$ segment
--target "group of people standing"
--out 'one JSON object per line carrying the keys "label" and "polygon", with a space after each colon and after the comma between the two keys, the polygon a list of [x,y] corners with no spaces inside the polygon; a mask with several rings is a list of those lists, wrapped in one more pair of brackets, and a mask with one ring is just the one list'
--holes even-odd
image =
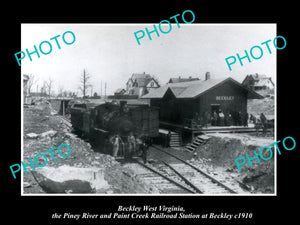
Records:
{"label": "group of people standing", "polygon": [[147,137],[148,136],[143,136],[139,138],[135,138],[133,134],[131,134],[126,137],[122,139],[119,135],[112,136],[110,139],[110,142],[112,146],[112,155],[113,157],[117,157],[117,155],[122,155],[126,161],[131,161],[132,157],[136,152],[140,152],[142,158],[145,164],[147,161],[147,155],[148,149],[151,144],[151,138]]}
{"label": "group of people standing", "polygon": [[193,119],[193,122],[202,127],[213,126],[243,126],[247,127],[248,125],[248,121],[249,117],[248,113],[243,113],[240,111],[228,110],[224,112],[221,110],[214,110],[210,113],[209,111],[204,111],[200,117],[198,113],[195,113],[195,115]]}

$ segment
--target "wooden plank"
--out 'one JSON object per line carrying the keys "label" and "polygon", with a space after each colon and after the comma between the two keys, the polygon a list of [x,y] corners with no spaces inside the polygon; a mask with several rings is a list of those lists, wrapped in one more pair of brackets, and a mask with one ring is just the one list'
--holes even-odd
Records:
{"label": "wooden plank", "polygon": [[102,129],[96,128],[94,128],[94,130],[104,133],[108,133],[108,131]]}
{"label": "wooden plank", "polygon": [[211,138],[210,137],[205,135],[201,135],[197,136],[197,137],[203,140],[207,140]]}

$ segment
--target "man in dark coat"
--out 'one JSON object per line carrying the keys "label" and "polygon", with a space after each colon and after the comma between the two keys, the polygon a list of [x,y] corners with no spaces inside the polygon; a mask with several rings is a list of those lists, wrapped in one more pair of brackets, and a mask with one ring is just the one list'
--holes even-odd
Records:
{"label": "man in dark coat", "polygon": [[248,127],[248,118],[249,116],[247,112],[246,112],[243,117],[243,123],[244,127]]}
{"label": "man in dark coat", "polygon": [[213,124],[211,125],[216,126],[218,125],[218,115],[216,111],[214,111],[212,116],[213,120]]}
{"label": "man in dark coat", "polygon": [[144,163],[146,164],[147,162],[147,158],[149,146],[151,141],[149,137],[145,137],[144,139],[143,137],[143,142],[141,148],[142,146],[142,158]]}
{"label": "man in dark coat", "polygon": [[237,125],[240,126],[242,125],[242,114],[240,110],[237,115],[237,122],[238,120]]}
{"label": "man in dark coat", "polygon": [[205,119],[205,123],[206,123],[205,125],[207,128],[208,124],[210,124],[210,113],[207,111],[206,110],[204,114]]}
{"label": "man in dark coat", "polygon": [[165,147],[170,147],[171,131],[169,131],[166,137],[166,142]]}
{"label": "man in dark coat", "polygon": [[263,130],[263,135],[265,135],[267,130],[267,119],[263,113],[261,113],[260,116],[261,125]]}

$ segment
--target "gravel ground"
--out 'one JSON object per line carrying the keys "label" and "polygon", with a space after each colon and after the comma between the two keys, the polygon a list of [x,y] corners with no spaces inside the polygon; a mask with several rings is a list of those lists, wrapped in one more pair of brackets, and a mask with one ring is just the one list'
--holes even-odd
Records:
{"label": "gravel ground", "polygon": [[[99,193],[109,193],[110,194],[117,193],[151,193],[152,191],[149,186],[136,179],[133,175],[134,173],[129,169],[124,167],[112,157],[108,155],[93,151],[89,143],[86,142],[72,134],[70,129],[62,122],[60,118],[54,115],[51,111],[48,104],[41,102],[39,104],[32,106],[24,107],[24,135],[23,158],[24,165],[25,164],[29,163],[29,157],[33,160],[36,155],[43,152],[47,157],[48,160],[46,166],[42,168],[36,167],[36,172],[41,172],[43,168],[57,168],[58,173],[61,173],[61,166],[67,166],[77,168],[98,168],[104,170],[104,179],[109,184],[109,188]],[[24,194],[31,193],[45,193],[33,178],[30,172],[28,173],[23,172]],[[63,143],[69,144],[71,150],[71,154],[65,158],[60,157],[57,150],[57,147]],[[56,161],[54,161],[49,151],[46,154],[45,151],[52,148],[56,148],[53,152]],[[43,165],[45,161],[44,157],[40,156],[37,159],[38,164]],[[65,147],[61,147],[61,153],[66,156],[69,150]],[[66,169],[66,174],[62,175],[66,179],[71,176]],[[27,167],[28,171],[32,170],[32,167]],[[62,178],[61,174],[56,176]]]}
{"label": "gravel ground", "polygon": [[[235,161],[236,158],[242,156],[246,157],[245,154],[249,154],[249,158],[254,156],[253,151],[259,152],[259,149],[264,146],[271,146],[269,145],[275,141],[270,137],[256,137],[248,134],[230,133],[226,134],[218,133],[215,134],[208,134],[211,138],[204,144],[199,146],[194,152],[190,152],[183,149],[164,148],[164,150],[169,152],[185,160],[193,163],[200,167],[204,171],[217,179],[221,180],[224,178],[232,178],[238,181],[244,189],[250,193],[274,193],[274,159],[272,158],[267,161],[261,160],[260,165],[254,159],[252,168],[247,162],[241,166],[242,172],[238,171]],[[152,164],[158,166],[162,164],[162,160],[170,164],[179,162],[178,160],[169,156],[150,147],[148,157]],[[264,158],[268,158],[267,154]]]}
{"label": "gravel ground", "polygon": [[[261,160],[260,164],[255,160],[252,161],[253,166],[251,168],[248,162],[241,166],[241,172],[238,171],[235,159],[239,157],[246,157],[247,153],[251,159],[254,155],[253,151],[259,152],[259,149],[265,146],[270,146],[270,144],[274,142],[272,138],[259,138],[246,135],[236,134],[218,134],[212,135],[206,144],[199,147],[196,151],[197,155],[194,160],[198,161],[200,163],[206,163],[212,166],[212,170],[221,170],[226,172],[243,184],[250,188],[252,193],[274,193],[274,157],[267,161]],[[265,158],[268,158],[268,152],[266,152]]]}

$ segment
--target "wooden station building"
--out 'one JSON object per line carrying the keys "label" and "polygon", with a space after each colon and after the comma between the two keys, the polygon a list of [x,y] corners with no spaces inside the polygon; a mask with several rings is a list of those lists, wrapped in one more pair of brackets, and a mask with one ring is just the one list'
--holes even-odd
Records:
{"label": "wooden station building", "polygon": [[159,107],[159,117],[161,123],[166,122],[166,123],[182,125],[187,121],[193,119],[197,113],[198,116],[206,114],[212,115],[214,111],[218,112],[220,111],[233,113],[234,112],[238,112],[243,114],[247,113],[247,99],[261,99],[263,97],[254,91],[244,86],[230,77],[217,79],[211,79],[209,72],[207,72],[204,80],[195,80],[186,82],[170,83],[151,91],[141,98],[150,99],[150,105],[153,106]]}

